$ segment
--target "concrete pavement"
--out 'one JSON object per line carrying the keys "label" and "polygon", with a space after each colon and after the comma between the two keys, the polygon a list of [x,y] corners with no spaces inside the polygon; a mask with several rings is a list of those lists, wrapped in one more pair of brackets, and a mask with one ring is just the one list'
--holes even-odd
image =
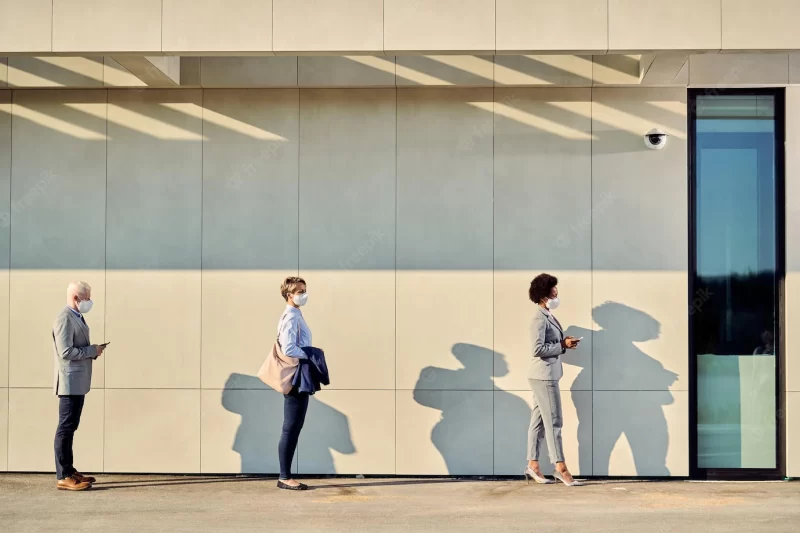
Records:
{"label": "concrete pavement", "polygon": [[767,531],[774,533],[800,531],[800,482],[742,483],[651,482],[634,480],[594,481],[583,487],[569,488],[562,485],[527,485],[521,480],[488,481],[433,479],[315,479],[306,481],[315,488],[302,494],[275,490],[275,479],[215,476],[100,476],[94,490],[82,493],[55,491],[53,475],[27,474],[0,474],[0,530],[17,533],[72,530],[113,532],[122,531],[347,531],[485,531],[489,530],[567,532],[698,532]]}

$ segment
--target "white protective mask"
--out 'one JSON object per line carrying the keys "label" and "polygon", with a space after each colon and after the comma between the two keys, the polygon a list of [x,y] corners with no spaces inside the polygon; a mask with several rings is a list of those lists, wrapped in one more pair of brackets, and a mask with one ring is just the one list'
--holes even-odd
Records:
{"label": "white protective mask", "polygon": [[554,310],[559,306],[560,302],[559,298],[557,297],[555,298],[549,299],[546,303],[546,307],[550,310]]}
{"label": "white protective mask", "polygon": [[293,295],[292,297],[294,302],[298,307],[302,307],[303,306],[307,303],[308,299],[308,293],[302,293],[304,294]]}
{"label": "white protective mask", "polygon": [[78,310],[81,314],[85,314],[87,313],[92,309],[93,305],[93,301],[91,300],[83,300],[78,303]]}

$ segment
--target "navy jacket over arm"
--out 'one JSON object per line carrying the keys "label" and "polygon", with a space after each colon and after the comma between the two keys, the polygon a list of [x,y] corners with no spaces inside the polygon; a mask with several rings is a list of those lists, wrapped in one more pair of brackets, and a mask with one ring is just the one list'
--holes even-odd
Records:
{"label": "navy jacket over arm", "polygon": [[292,384],[299,392],[305,392],[313,395],[317,391],[321,390],[321,385],[330,385],[329,375],[324,353],[323,349],[312,347],[301,347],[307,356],[307,359],[300,359],[298,367],[293,379]]}

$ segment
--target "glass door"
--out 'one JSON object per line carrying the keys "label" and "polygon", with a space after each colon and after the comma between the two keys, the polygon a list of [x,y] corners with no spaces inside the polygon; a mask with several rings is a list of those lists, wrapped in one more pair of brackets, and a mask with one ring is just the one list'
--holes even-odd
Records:
{"label": "glass door", "polygon": [[760,91],[690,91],[691,264],[689,305],[690,325],[690,366],[692,370],[692,474],[699,478],[776,477],[782,472],[780,419],[781,293],[783,277],[783,90]]}

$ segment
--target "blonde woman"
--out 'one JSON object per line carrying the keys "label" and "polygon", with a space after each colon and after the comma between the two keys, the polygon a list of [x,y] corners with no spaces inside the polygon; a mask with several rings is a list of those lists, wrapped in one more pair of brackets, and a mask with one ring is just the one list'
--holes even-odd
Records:
{"label": "blonde woman", "polygon": [[[305,281],[298,277],[287,277],[282,284],[280,291],[287,305],[278,323],[278,341],[285,356],[307,359],[307,355],[302,348],[312,346],[312,335],[300,309],[309,300]],[[291,467],[293,458],[304,422],[309,402],[309,393],[298,391],[295,386],[288,394],[284,395],[284,420],[279,446],[280,477],[277,484],[278,488],[288,490],[305,490],[309,487],[291,478]]]}

